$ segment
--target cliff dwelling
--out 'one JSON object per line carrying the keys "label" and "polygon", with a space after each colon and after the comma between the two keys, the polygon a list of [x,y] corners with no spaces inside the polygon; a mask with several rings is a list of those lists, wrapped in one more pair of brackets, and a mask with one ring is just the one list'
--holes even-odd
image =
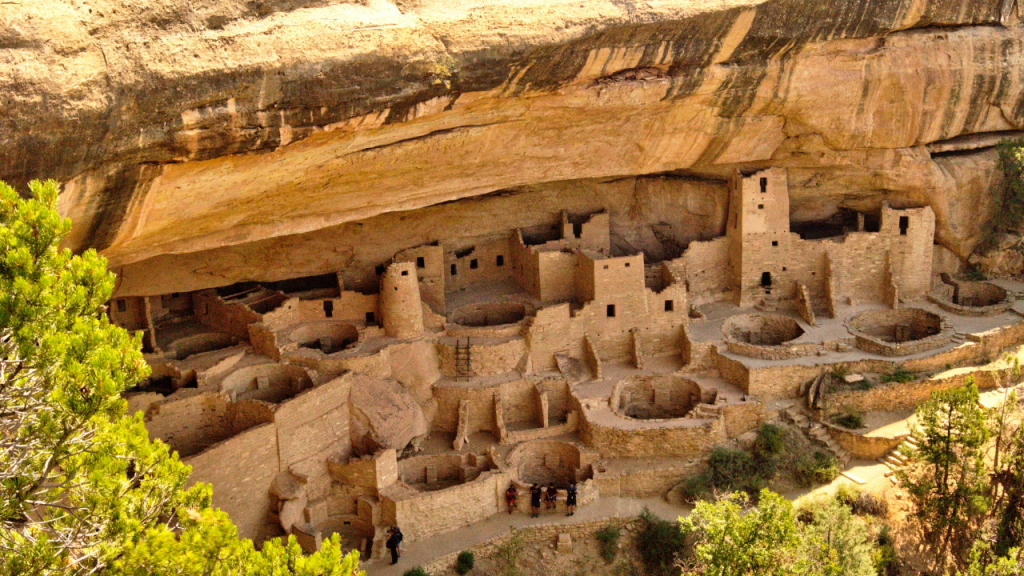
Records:
{"label": "cliff dwelling", "polygon": [[[213,483],[215,504],[229,513],[244,535],[260,540],[295,533],[310,550],[334,532],[372,559],[381,557],[386,528],[400,524],[408,540],[427,539],[508,511],[502,492],[512,483],[525,495],[532,483],[578,484],[584,508],[610,495],[647,494],[688,477],[713,448],[736,441],[797,399],[820,405],[828,399],[814,382],[838,365],[868,372],[899,368],[907,357],[919,372],[986,361],[1018,338],[1020,314],[1010,308],[1022,284],[961,281],[934,266],[935,215],[930,207],[880,205],[872,214],[844,210],[825,222],[792,224],[788,170],[734,171],[726,184],[720,236],[676,241],[679,254],[653,256],[624,242],[623,223],[604,207],[583,211],[550,211],[542,223],[466,236],[460,226],[442,230],[432,242],[396,248],[385,258],[319,275],[158,295],[117,294],[108,311],[113,321],[144,334],[153,381],[128,394],[131,408],[145,411],[150,434],[169,443],[193,468],[193,480]],[[655,465],[657,481],[642,468]]]}

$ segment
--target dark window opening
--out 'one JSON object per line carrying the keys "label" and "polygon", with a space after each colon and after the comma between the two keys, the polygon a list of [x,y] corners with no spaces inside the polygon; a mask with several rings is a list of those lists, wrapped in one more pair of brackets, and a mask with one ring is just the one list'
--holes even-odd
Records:
{"label": "dark window opening", "polygon": [[768,179],[765,177],[761,177],[759,180],[760,189],[761,193],[766,193],[767,191],[768,183]]}
{"label": "dark window opening", "polygon": [[401,276],[408,276],[408,270],[404,270],[402,271],[401,272]]}
{"label": "dark window opening", "polygon": [[473,258],[470,262],[470,269],[478,269],[478,260]]}
{"label": "dark window opening", "polygon": [[763,272],[761,276],[761,286],[769,289],[772,285],[772,281],[770,272]]}
{"label": "dark window opening", "polygon": [[425,268],[425,258],[421,256],[416,258],[416,264],[417,268]]}
{"label": "dark window opening", "polygon": [[376,322],[375,315],[375,313],[371,311],[372,312],[366,312],[365,315],[365,320],[368,325],[377,323]]}
{"label": "dark window opening", "polygon": [[325,317],[333,317],[333,310],[334,306],[332,301],[327,300],[323,302],[323,306]]}
{"label": "dark window opening", "polygon": [[455,276],[453,275],[457,275],[457,268],[456,264],[452,264],[450,268],[450,275]]}
{"label": "dark window opening", "polygon": [[375,267],[375,272],[378,276],[379,275],[383,274],[385,271],[385,266],[383,265],[379,265]]}
{"label": "dark window opening", "polygon": [[208,315],[209,313],[209,303],[205,302],[203,304],[203,313],[204,315]]}
{"label": "dark window opening", "polygon": [[608,270],[609,268],[609,266],[604,264],[603,269]]}
{"label": "dark window opening", "polygon": [[670,312],[674,311],[674,302],[671,300],[666,300],[664,303],[664,309],[666,312]]}
{"label": "dark window opening", "polygon": [[783,272],[784,271],[786,271],[789,269],[786,267],[782,267]]}
{"label": "dark window opening", "polygon": [[572,224],[573,230],[573,234],[575,238],[581,238],[583,229],[583,222],[574,222]]}
{"label": "dark window opening", "polygon": [[763,210],[764,209],[764,205],[763,204],[759,204],[758,207],[759,210]]}
{"label": "dark window opening", "polygon": [[625,267],[630,267],[630,263],[628,262],[626,262],[625,265]]}
{"label": "dark window opening", "polygon": [[616,313],[614,304],[608,304],[607,307],[606,311],[607,317],[615,317]]}
{"label": "dark window opening", "polygon": [[850,232],[858,231],[858,213],[852,209],[844,208],[839,208],[836,212],[827,218],[820,220],[795,222],[791,222],[790,231],[796,233],[804,240],[813,240],[840,237]]}
{"label": "dark window opening", "polygon": [[772,246],[774,247],[778,247],[779,244],[778,241],[772,241]]}
{"label": "dark window opening", "polygon": [[907,235],[907,231],[909,227],[909,217],[905,216],[900,216],[899,221],[900,235]]}
{"label": "dark window opening", "polygon": [[127,307],[126,305],[126,301],[123,299],[118,299],[117,302],[117,308],[119,312],[125,312]]}
{"label": "dark window opening", "polygon": [[505,265],[504,264],[504,256],[502,255],[497,255],[496,258],[496,266],[500,267]]}

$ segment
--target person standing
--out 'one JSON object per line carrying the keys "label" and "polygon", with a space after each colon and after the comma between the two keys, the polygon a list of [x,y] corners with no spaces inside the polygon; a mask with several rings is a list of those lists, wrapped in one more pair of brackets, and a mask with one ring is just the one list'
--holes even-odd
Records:
{"label": "person standing", "polygon": [[542,489],[538,484],[534,483],[530,488],[531,496],[531,517],[536,518],[539,516],[539,510],[541,505]]}
{"label": "person standing", "polygon": [[567,489],[566,503],[567,505],[567,512],[566,516],[573,516],[575,512],[577,501],[577,493],[578,491],[576,482],[572,481]]}
{"label": "person standing", "polygon": [[400,545],[404,537],[397,525],[388,530],[388,537],[386,541],[386,548],[390,551],[392,560],[391,563],[392,565],[396,564],[401,555],[400,549]]}

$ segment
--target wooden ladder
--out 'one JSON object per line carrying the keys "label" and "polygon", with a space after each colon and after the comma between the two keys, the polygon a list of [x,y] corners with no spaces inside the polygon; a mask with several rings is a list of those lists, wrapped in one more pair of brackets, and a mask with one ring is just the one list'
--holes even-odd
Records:
{"label": "wooden ladder", "polygon": [[464,344],[461,339],[457,339],[455,351],[455,370],[457,379],[468,379],[471,375],[471,363],[469,339],[467,337]]}

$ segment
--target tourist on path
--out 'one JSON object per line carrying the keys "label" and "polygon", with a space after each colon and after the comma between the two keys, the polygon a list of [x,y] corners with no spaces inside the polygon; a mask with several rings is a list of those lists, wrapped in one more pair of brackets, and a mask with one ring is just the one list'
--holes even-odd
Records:
{"label": "tourist on path", "polygon": [[566,503],[567,507],[567,512],[566,516],[573,516],[575,512],[577,501],[577,485],[575,481],[572,481],[567,489]]}
{"label": "tourist on path", "polygon": [[506,500],[508,509],[508,514],[511,515],[516,506],[516,504],[518,493],[516,486],[511,482],[505,493]]}
{"label": "tourist on path", "polygon": [[551,510],[556,508],[557,494],[557,489],[554,484],[555,483],[550,483],[547,489],[545,497],[546,510]]}
{"label": "tourist on path", "polygon": [[542,490],[540,486],[535,483],[530,487],[531,497],[531,508],[532,510],[531,517],[535,518],[539,516],[539,511],[541,504]]}
{"label": "tourist on path", "polygon": [[404,536],[396,525],[388,530],[388,537],[386,541],[386,548],[391,552],[392,565],[396,564],[401,555],[400,546]]}

